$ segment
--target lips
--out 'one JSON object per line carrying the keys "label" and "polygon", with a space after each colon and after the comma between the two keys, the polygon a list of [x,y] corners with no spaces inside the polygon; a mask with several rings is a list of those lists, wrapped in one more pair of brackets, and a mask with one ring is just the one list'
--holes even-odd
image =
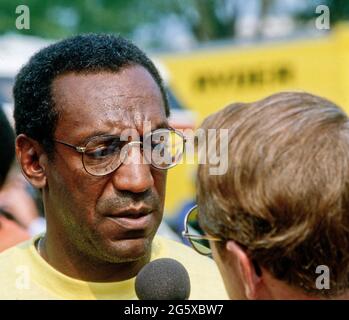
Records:
{"label": "lips", "polygon": [[143,208],[138,210],[132,209],[120,211],[115,213],[106,215],[106,219],[118,225],[124,229],[131,230],[142,230],[146,229],[151,225],[152,219],[152,210]]}

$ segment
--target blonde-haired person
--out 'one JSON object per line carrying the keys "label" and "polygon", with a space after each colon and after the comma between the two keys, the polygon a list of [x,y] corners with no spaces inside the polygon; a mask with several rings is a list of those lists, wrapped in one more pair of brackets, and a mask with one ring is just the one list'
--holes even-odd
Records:
{"label": "blonde-haired person", "polygon": [[[230,105],[207,118],[202,125],[202,129],[229,129],[227,149],[229,162],[227,173],[220,175],[210,175],[208,164],[199,165],[197,187],[198,208],[190,212],[184,233],[201,253],[212,254],[220,270],[227,290],[231,299],[309,299],[324,298],[345,299],[349,296],[349,120],[346,114],[332,102],[311,94],[298,92],[283,92],[253,103],[238,103]],[[197,220],[204,231],[204,236],[191,235],[190,225]],[[209,239],[210,249],[203,246],[205,239]],[[208,143],[210,152],[210,145],[216,148],[216,144]],[[216,134],[218,144],[220,135]]]}

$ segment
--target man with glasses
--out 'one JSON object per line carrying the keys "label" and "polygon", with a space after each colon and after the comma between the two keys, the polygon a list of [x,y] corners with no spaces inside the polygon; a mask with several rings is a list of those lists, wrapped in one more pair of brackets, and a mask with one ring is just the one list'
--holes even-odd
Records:
{"label": "man with glasses", "polygon": [[[295,92],[283,92],[253,103],[238,103],[230,105],[206,119],[201,128],[205,130],[229,129],[228,152],[229,160],[227,173],[223,175],[210,175],[208,165],[200,164],[197,177],[197,194],[198,206],[191,209],[186,217],[184,234],[198,252],[204,255],[212,255],[219,267],[230,299],[349,299],[349,293],[349,169],[349,120],[346,114],[332,102],[307,93]],[[209,143],[214,149],[217,143]]]}
{"label": "man with glasses", "polygon": [[[14,89],[16,130],[18,135],[16,140],[17,156],[24,174],[33,186],[41,190],[47,222],[47,233],[0,255],[0,298],[33,299],[135,299],[134,280],[141,268],[149,261],[164,257],[170,257],[179,261],[187,268],[191,281],[191,299],[219,299],[225,297],[224,289],[213,261],[191,253],[190,249],[178,243],[155,236],[163,214],[166,180],[166,170],[175,165],[181,158],[184,146],[184,136],[170,127],[168,122],[169,108],[160,76],[151,61],[135,46],[121,37],[89,34],[74,37],[49,46],[33,56],[17,77]],[[18,275],[18,267],[22,267],[23,275]],[[18,276],[23,280],[18,286]]]}

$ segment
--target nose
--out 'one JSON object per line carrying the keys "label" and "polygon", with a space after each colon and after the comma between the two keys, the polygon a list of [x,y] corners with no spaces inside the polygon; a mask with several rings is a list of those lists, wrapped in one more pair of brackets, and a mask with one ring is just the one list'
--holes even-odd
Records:
{"label": "nose", "polygon": [[123,191],[127,191],[135,193],[141,193],[146,191],[152,188],[154,184],[154,181],[149,164],[143,162],[141,148],[139,144],[131,145],[130,143],[127,153],[126,159],[117,170],[113,173],[112,180],[114,187],[118,190]]}

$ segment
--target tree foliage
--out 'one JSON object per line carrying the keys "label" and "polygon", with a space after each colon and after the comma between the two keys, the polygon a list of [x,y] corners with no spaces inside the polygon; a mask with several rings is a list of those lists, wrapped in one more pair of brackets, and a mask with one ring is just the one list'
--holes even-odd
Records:
{"label": "tree foliage", "polygon": [[[150,1],[136,0],[41,0],[24,0],[20,2],[30,8],[30,30],[16,30],[15,25],[16,16],[15,9],[19,2],[11,0],[0,0],[0,33],[11,32],[18,32],[29,35],[35,35],[48,38],[60,38],[83,32],[114,32],[130,37],[137,28],[146,25],[156,25],[160,20],[170,16],[175,16],[186,25],[193,38],[200,42],[217,39],[232,38],[235,33],[236,20],[239,14],[238,6],[244,1],[232,0],[154,0]],[[295,18],[301,21],[306,21],[315,17],[315,6],[319,4],[326,4],[330,7],[332,24],[349,19],[349,0],[307,0],[303,11],[296,14]],[[261,16],[268,14],[269,9],[278,1],[274,0],[261,0]]]}

